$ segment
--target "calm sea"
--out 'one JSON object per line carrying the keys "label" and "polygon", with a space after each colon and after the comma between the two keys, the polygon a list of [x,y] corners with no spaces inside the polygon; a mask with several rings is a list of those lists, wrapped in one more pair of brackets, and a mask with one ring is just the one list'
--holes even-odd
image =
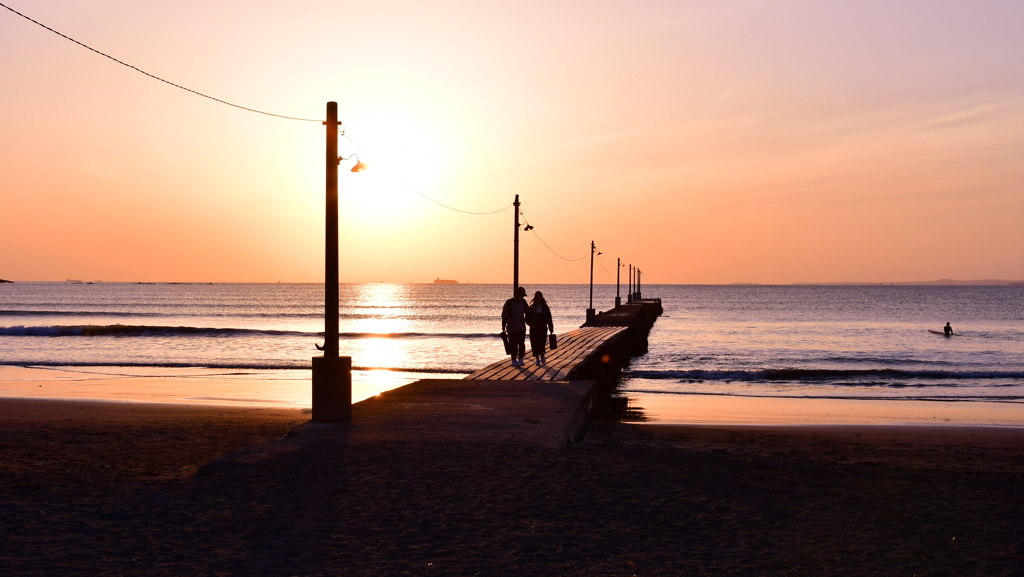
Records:
{"label": "calm sea", "polygon": [[[620,385],[625,394],[751,396],[917,400],[1024,402],[1024,287],[840,286],[735,286],[645,285],[644,297],[662,297],[666,312],[650,333],[650,353],[631,362]],[[304,392],[315,343],[323,343],[322,286],[314,284],[224,284],[30,283],[0,284],[0,367],[39,367],[56,371],[149,376],[187,372],[252,376],[289,375]],[[341,354],[352,356],[356,380],[384,379],[396,386],[426,376],[457,378],[502,358],[499,312],[511,289],[504,285],[361,284],[341,286]],[[556,333],[569,330],[583,323],[590,296],[588,285],[527,285],[528,291],[542,290],[552,305]],[[594,308],[611,309],[616,286],[594,286]],[[926,332],[950,321],[958,336],[947,338]]]}

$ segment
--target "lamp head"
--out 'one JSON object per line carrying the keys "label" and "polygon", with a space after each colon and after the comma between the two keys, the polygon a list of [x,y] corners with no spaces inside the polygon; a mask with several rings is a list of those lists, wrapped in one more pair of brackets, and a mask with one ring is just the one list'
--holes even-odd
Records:
{"label": "lamp head", "polygon": [[356,164],[352,167],[351,172],[360,172],[365,171],[368,167],[368,165],[359,160],[358,155],[353,154],[348,157],[338,157],[339,163],[343,160],[348,160],[352,158],[356,159]]}

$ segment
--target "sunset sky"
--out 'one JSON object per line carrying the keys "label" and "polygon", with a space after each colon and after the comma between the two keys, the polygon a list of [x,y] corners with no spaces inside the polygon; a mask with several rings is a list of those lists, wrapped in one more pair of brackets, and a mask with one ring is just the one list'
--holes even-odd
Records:
{"label": "sunset sky", "polygon": [[[304,1],[2,0],[4,4],[98,50],[167,80],[238,105],[283,115],[322,120],[327,101],[336,100],[350,140],[339,140],[342,154],[356,152],[371,168],[363,173],[340,172],[342,282],[428,282],[438,276],[466,282],[511,282],[513,214],[465,215],[435,205],[409,188],[464,211],[496,211],[521,194],[523,212],[545,243],[568,260],[586,256],[592,239],[604,254],[595,266],[595,282],[614,283],[615,258],[641,266],[649,283],[766,283],[1024,278],[1024,2],[726,0],[713,2],[679,1]],[[18,280],[322,282],[325,128],[318,123],[279,119],[233,108],[148,78],[0,8],[0,278]],[[586,283],[589,263],[559,259],[529,231],[521,239],[522,283]]]}

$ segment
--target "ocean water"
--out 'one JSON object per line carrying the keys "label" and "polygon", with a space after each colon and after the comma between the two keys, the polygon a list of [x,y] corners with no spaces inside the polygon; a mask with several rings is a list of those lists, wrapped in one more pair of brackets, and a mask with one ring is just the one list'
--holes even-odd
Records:
{"label": "ocean water", "polygon": [[[619,386],[627,396],[712,396],[1024,403],[1024,287],[846,286],[743,286],[645,285],[644,297],[662,297],[665,311],[650,334],[648,353],[631,361]],[[323,287],[315,284],[240,284],[0,283],[0,369],[30,367],[72,374],[166,377],[224,375],[235,379],[233,386],[244,388],[246,380],[275,379],[293,382],[300,405],[308,391],[310,359],[318,354],[313,343],[323,343]],[[428,376],[458,378],[504,357],[498,337],[500,308],[511,289],[505,285],[355,284],[341,286],[341,352],[353,358],[355,382],[377,382],[377,391]],[[552,306],[556,333],[581,326],[590,298],[588,285],[526,285],[528,291],[543,290]],[[595,309],[611,309],[616,286],[596,285],[593,296]],[[947,338],[926,332],[950,321],[958,336]]]}

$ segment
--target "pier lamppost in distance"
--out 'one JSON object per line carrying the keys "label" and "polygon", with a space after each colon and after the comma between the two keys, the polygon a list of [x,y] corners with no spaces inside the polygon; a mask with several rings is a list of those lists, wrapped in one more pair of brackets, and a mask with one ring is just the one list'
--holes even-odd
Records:
{"label": "pier lamppost in distance", "polygon": [[638,300],[642,299],[641,282],[642,271],[638,268],[636,271],[636,299]]}
{"label": "pier lamppost in distance", "polygon": [[[337,102],[328,102],[326,126],[326,208],[325,247],[325,342],[323,347],[316,346],[324,355],[312,358],[312,421],[317,422],[351,422],[351,357],[339,357],[339,316],[338,175],[338,166],[343,158],[337,155],[337,142],[340,123],[337,119]],[[359,173],[367,168],[356,156],[357,162],[350,171]]]}
{"label": "pier lamppost in distance", "polygon": [[627,295],[627,303],[632,303],[633,297],[633,268],[632,264],[629,264],[628,286]]}
{"label": "pier lamppost in distance", "polygon": [[617,258],[616,283],[616,288],[615,307],[619,307],[621,305],[620,292],[620,270],[623,265],[621,263],[621,258]]}
{"label": "pier lamppost in distance", "polygon": [[[594,320],[595,316],[595,311],[593,307],[593,267],[596,248],[593,239],[591,243],[590,264],[590,286],[589,307],[586,311],[586,322],[590,322]],[[597,252],[598,256],[603,253]]]}

